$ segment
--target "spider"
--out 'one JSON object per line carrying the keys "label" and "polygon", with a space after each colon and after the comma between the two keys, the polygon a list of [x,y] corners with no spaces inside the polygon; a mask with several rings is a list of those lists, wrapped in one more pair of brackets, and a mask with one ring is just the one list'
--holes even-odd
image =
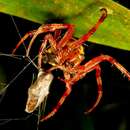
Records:
{"label": "spider", "polygon": [[[72,86],[78,81],[84,77],[88,73],[94,70],[96,71],[96,77],[98,92],[96,100],[92,107],[87,111],[85,112],[87,113],[91,112],[99,103],[103,93],[102,89],[102,85],[101,72],[100,63],[104,61],[110,62],[111,64],[115,66],[130,80],[130,73],[119,63],[112,57],[108,55],[100,55],[94,58],[82,65],[81,66],[81,62],[85,59],[83,45],[88,39],[98,28],[107,16],[107,11],[104,7],[101,10],[102,15],[101,16],[95,25],[84,35],[80,38],[78,40],[73,37],[74,29],[74,25],[70,24],[48,24],[42,25],[36,30],[31,31],[26,34],[25,35],[19,42],[14,49],[12,53],[14,54],[21,44],[30,36],[32,36],[26,51],[26,56],[29,57],[29,54],[32,46],[37,36],[43,34],[43,39],[39,49],[38,56],[38,60],[37,67],[40,72],[44,72],[45,71],[44,75],[46,74],[47,75],[56,69],[59,69],[63,71],[63,77],[65,78],[59,79],[65,83],[66,89],[62,96],[55,107],[52,110],[49,114],[45,116],[41,116],[41,121],[47,120],[48,119],[53,116],[57,112],[64,102],[65,100],[71,92],[72,90]],[[47,63],[51,65],[50,69],[45,70],[44,68],[44,64],[46,64]],[[39,77],[39,76],[38,76],[37,81],[38,83]],[[44,76],[41,78],[44,80]]]}

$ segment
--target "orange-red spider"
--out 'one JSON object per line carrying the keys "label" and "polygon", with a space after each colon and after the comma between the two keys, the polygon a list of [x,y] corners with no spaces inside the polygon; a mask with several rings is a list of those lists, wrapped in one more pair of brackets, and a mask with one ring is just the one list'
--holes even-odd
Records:
{"label": "orange-red spider", "polygon": [[[74,27],[73,25],[69,24],[48,24],[42,25],[36,30],[34,30],[26,34],[20,41],[16,46],[12,53],[14,53],[24,41],[25,40],[30,36],[32,36],[31,40],[26,51],[26,56],[29,57],[30,50],[34,42],[34,41],[39,34],[43,35],[42,43],[39,50],[38,57],[38,62],[37,66],[40,71],[40,77],[39,75],[34,86],[35,87],[42,83],[41,80],[44,82],[46,76],[56,69],[59,69],[63,71],[64,77],[65,78],[61,79],[66,85],[66,89],[56,106],[53,109],[47,116],[41,116],[41,121],[46,120],[53,116],[59,109],[65,100],[66,98],[70,93],[72,89],[73,84],[74,84],[79,80],[83,78],[86,74],[94,70],[96,71],[96,78],[98,90],[97,98],[94,104],[87,112],[91,112],[98,104],[102,96],[102,84],[100,63],[104,61],[107,61],[114,65],[130,80],[130,73],[120,64],[112,57],[108,55],[101,55],[94,58],[89,61],[83,65],[81,65],[81,63],[84,59],[85,58],[84,53],[83,46],[82,46],[88,39],[97,29],[107,16],[107,10],[104,8],[101,9],[102,14],[98,21],[97,22],[94,27],[93,27],[84,35],[80,38],[78,40],[73,37]],[[46,64],[47,63],[51,65],[51,66],[48,70],[44,70],[44,64]],[[31,100],[30,104],[27,104],[31,106],[33,104],[35,100]],[[51,78],[49,82],[53,79],[50,74]],[[63,32],[65,32],[64,34],[63,36]]]}

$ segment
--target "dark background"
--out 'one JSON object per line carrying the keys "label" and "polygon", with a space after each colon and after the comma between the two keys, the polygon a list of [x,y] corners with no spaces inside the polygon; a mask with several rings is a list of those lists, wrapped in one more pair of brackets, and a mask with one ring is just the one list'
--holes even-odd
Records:
{"label": "dark background", "polygon": [[[26,68],[26,70],[12,83],[11,83],[6,92],[4,97],[0,103],[0,130],[22,129],[27,130],[36,130],[38,125],[39,130],[49,130],[53,129],[60,130],[70,130],[74,129],[83,130],[129,130],[130,125],[130,115],[129,111],[130,107],[130,83],[126,77],[122,74],[113,66],[109,63],[104,62],[100,64],[102,69],[103,93],[103,97],[101,101],[97,107],[93,112],[88,115],[83,114],[85,110],[89,109],[94,102],[97,94],[97,90],[95,76],[95,72],[92,72],[86,75],[86,77],[77,82],[74,86],[72,92],[66,100],[55,116],[48,120],[37,125],[37,110],[32,114],[28,114],[24,112],[27,96],[27,91],[33,79],[33,75],[35,76],[37,72],[36,68],[32,65]],[[0,13],[0,47],[0,51],[7,54],[11,53],[12,50],[20,39],[13,22],[11,16]],[[130,73],[130,52],[100,45],[94,44],[86,41],[87,47],[85,47],[86,57],[86,61],[90,60],[95,57],[101,54],[107,54],[113,57],[119,61]],[[4,56],[0,56],[0,63],[4,70],[7,78],[7,84],[19,73],[22,68],[28,64],[28,60],[23,58],[19,59]],[[56,77],[62,73],[58,71],[56,72],[54,71],[55,78],[51,85],[50,92],[47,103],[45,115],[46,114],[51,111],[51,110],[55,105],[65,89],[64,84],[60,82]],[[34,29],[37,29],[40,25],[17,17],[13,17],[18,28],[21,36],[22,36],[27,32]],[[121,0],[117,2],[120,2],[125,6],[129,8],[129,2]],[[18,52],[18,54],[24,54],[24,48],[20,47],[22,48]]]}

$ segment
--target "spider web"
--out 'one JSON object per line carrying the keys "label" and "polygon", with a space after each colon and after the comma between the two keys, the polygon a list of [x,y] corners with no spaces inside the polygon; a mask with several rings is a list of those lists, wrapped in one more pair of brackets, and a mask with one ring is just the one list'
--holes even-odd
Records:
{"label": "spider web", "polygon": [[[16,117],[11,118],[13,117],[9,118],[0,118],[0,126],[6,125],[7,124],[13,121],[19,121],[24,120],[22,121],[26,120],[30,119],[29,118],[33,116],[37,117],[37,130],[39,129],[38,126],[39,126],[41,113],[44,113],[45,111],[47,97],[45,101],[44,102],[43,104],[42,102],[42,106],[39,106],[39,107],[36,111],[35,113],[32,113],[23,117],[20,117],[16,118],[18,117],[14,118]],[[37,56],[36,56],[32,59],[31,59],[28,57],[27,56],[28,64],[23,67],[10,81],[6,84],[7,83],[0,83],[1,84],[5,86],[1,91],[0,89],[0,106],[4,100],[6,93],[7,95],[7,90],[13,83],[17,81],[17,79],[21,76],[23,72],[27,70],[30,66],[30,65],[34,65],[34,67],[36,67],[34,62],[37,58]],[[17,55],[7,54],[0,52],[0,57],[8,57],[13,58],[17,60],[21,60],[25,58],[25,56],[23,55]],[[21,39],[22,37],[20,33],[19,29],[16,23],[14,18],[12,17],[14,16],[9,16],[11,17],[11,21],[12,21],[14,25],[14,29],[15,29],[17,33],[19,38]],[[26,47],[24,42],[23,44],[22,44],[26,52]],[[34,78],[34,74],[32,80],[33,81],[35,77]]]}

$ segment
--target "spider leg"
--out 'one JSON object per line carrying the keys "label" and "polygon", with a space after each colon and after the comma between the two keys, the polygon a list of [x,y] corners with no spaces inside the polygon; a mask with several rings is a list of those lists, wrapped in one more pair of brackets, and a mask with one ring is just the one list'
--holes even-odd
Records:
{"label": "spider leg", "polygon": [[34,31],[27,32],[21,39],[17,44],[15,48],[13,49],[12,54],[14,54],[21,44],[25,43],[24,42],[29,36],[34,35],[34,34],[36,30],[32,30]]}
{"label": "spider leg", "polygon": [[79,39],[72,43],[72,48],[79,48],[79,46],[80,46],[89,39],[90,36],[93,35],[93,32],[94,34],[99,27],[102,22],[103,24],[103,22],[107,16],[107,10],[104,8],[101,9],[102,15],[101,16],[95,25],[96,26],[94,26],[89,30],[87,34],[84,35]]}
{"label": "spider leg", "polygon": [[65,46],[68,41],[72,38],[74,31],[74,26],[70,24],[62,24],[68,29],[63,37],[59,42],[57,45],[57,49],[60,49]]}
{"label": "spider leg", "polygon": [[26,56],[28,56],[32,45],[37,36],[42,33],[49,32],[53,32],[58,29],[68,29],[68,30],[64,36],[60,41],[58,45],[60,45],[57,47],[61,48],[62,44],[66,44],[66,41],[70,39],[71,36],[72,38],[73,31],[69,31],[73,29],[70,29],[74,27],[70,24],[47,24],[45,25],[41,25],[37,30],[33,36],[31,40],[27,49]]}
{"label": "spider leg", "polygon": [[96,101],[90,109],[85,112],[85,113],[89,113],[98,105],[100,100],[102,96],[102,84],[101,75],[100,77],[101,71],[100,66],[97,66],[98,64],[104,61],[108,61],[109,62],[113,65],[115,65],[115,67],[119,69],[128,79],[129,81],[130,79],[130,73],[118,62],[112,57],[107,55],[103,55],[96,57],[91,60],[84,65],[84,66],[86,69],[87,70],[83,70],[88,73],[88,69],[92,68],[90,69],[93,70],[95,65],[96,69],[95,67],[96,71],[96,77],[98,88],[98,95]]}
{"label": "spider leg", "polygon": [[45,36],[44,40],[41,45],[39,50],[38,59],[38,68],[41,68],[42,66],[42,59],[43,55],[42,55],[46,46],[48,41],[49,41],[51,49],[51,51],[54,51],[52,52],[56,51],[56,44],[57,44],[55,40],[51,34],[49,34]]}
{"label": "spider leg", "polygon": [[[34,34],[36,30],[32,30],[34,31],[27,32],[21,39],[17,44],[15,48],[13,49],[12,54],[14,54],[18,48],[19,48],[21,44],[24,44],[24,41],[30,36],[34,35]],[[27,57],[29,62],[30,62],[37,68],[38,68],[36,64],[31,60],[29,56]]]}
{"label": "spider leg", "polygon": [[95,102],[91,108],[84,113],[87,114],[91,112],[91,110],[92,112],[94,108],[95,110],[95,106],[96,108],[99,103],[102,97],[103,92],[102,89],[102,84],[101,73],[101,69],[99,65],[98,65],[96,66],[95,67],[96,73],[96,77],[98,90],[98,94]]}
{"label": "spider leg", "polygon": [[46,120],[55,115],[56,111],[57,112],[64,102],[66,98],[71,92],[71,86],[69,82],[66,82],[66,91],[65,91],[57,104],[53,109],[48,115],[44,117],[44,116],[41,117],[41,121],[42,121]]}
{"label": "spider leg", "polygon": [[84,66],[87,72],[88,68],[92,68],[92,67],[97,65],[102,62],[105,61],[109,62],[113,65],[125,75],[128,79],[129,81],[130,79],[130,73],[117,61],[115,61],[117,60],[112,57],[108,55],[102,55],[98,56],[94,58],[85,64]]}

